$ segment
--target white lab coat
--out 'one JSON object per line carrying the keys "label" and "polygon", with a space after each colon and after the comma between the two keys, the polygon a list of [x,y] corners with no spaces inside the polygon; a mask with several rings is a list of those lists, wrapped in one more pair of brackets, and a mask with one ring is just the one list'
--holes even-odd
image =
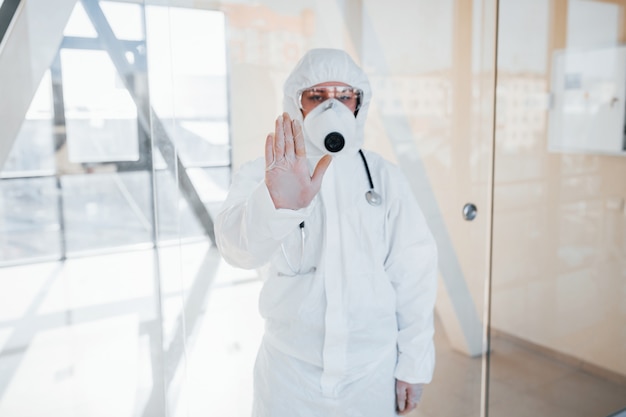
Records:
{"label": "white lab coat", "polygon": [[[384,199],[380,207],[367,204],[365,194],[369,187],[366,171],[358,154],[335,156],[324,177],[321,191],[307,208],[299,210],[275,209],[264,181],[264,160],[260,159],[243,166],[234,178],[230,192],[216,221],[216,239],[221,253],[228,263],[243,268],[264,268],[265,281],[260,296],[259,307],[266,324],[264,337],[257,358],[254,376],[254,417],[395,417],[395,378],[411,383],[430,383],[434,369],[433,318],[437,276],[437,253],[435,243],[406,179],[399,169],[373,152],[365,152],[376,190]],[[306,240],[301,253],[299,224],[303,221]],[[293,268],[298,268],[302,253],[301,274],[294,277],[286,257]],[[314,166],[318,158],[310,158],[310,167]]]}

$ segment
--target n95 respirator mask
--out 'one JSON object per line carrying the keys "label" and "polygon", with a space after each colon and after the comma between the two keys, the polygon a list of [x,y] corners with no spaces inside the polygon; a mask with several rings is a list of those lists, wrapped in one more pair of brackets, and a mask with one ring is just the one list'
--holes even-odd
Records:
{"label": "n95 respirator mask", "polygon": [[307,153],[318,153],[335,155],[355,152],[358,150],[356,137],[357,127],[356,117],[348,107],[335,99],[329,99],[315,107],[304,119],[303,128],[307,144],[312,144],[315,149],[307,149]]}

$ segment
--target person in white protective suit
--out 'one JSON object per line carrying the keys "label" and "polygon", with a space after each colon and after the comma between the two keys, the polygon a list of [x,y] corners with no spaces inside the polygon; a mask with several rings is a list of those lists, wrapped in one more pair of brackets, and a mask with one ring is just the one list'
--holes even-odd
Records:
{"label": "person in white protective suit", "polygon": [[360,150],[364,140],[364,124],[371,98],[369,79],[345,52],[335,49],[313,49],[304,55],[284,84],[284,114],[277,118],[274,133],[267,135],[265,157],[243,165],[233,179],[233,183],[215,225],[217,245],[225,260],[234,266],[250,269],[263,267],[265,280],[258,305],[265,322],[265,332],[255,363],[253,417],[387,417],[408,414],[420,400],[423,384],[430,383],[434,368],[433,319],[437,277],[437,252],[435,243],[407,181],[399,169],[375,153]]}

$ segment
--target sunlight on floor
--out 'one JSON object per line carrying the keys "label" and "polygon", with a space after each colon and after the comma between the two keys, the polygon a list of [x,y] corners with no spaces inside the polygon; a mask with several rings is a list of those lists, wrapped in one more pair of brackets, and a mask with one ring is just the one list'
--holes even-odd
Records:
{"label": "sunlight on floor", "polygon": [[[249,417],[252,405],[252,369],[264,326],[257,310],[257,299],[262,284],[255,271],[239,270],[224,263],[215,249],[206,242],[161,248],[157,257],[152,250],[71,259],[66,261],[2,268],[0,281],[0,415],[10,417],[37,416],[59,417],[210,416]],[[500,417],[529,416],[563,417],[606,416],[626,407],[626,387],[574,369],[505,340],[493,339],[490,390],[490,416]],[[411,417],[467,417],[480,415],[481,374],[482,358],[470,358],[451,349],[438,321],[436,327],[437,365],[433,381],[425,390],[422,403]]]}

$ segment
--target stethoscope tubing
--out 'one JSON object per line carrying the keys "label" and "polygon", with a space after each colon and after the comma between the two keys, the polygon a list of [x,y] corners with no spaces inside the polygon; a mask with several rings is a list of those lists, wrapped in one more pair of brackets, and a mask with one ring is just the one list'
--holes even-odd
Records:
{"label": "stethoscope tubing", "polygon": [[368,179],[368,181],[370,186],[370,190],[372,190],[374,189],[374,185],[372,179],[368,164],[363,152],[360,148],[359,151],[358,151],[362,159],[366,172]]}
{"label": "stethoscope tubing", "polygon": [[[300,258],[298,268],[297,270],[293,267],[287,256],[286,251],[283,244],[281,242],[281,250],[287,264],[293,275],[279,273],[279,275],[290,276],[297,276],[302,274],[302,266],[304,259],[305,233],[304,229],[306,224],[303,220],[299,225],[301,237],[300,242]],[[359,149],[359,153],[363,162],[367,175],[370,188],[368,192],[366,192],[366,201],[373,206],[378,206],[383,201],[379,194],[374,191],[374,186],[368,164],[363,152]],[[312,266],[306,273],[314,272],[317,268]]]}

